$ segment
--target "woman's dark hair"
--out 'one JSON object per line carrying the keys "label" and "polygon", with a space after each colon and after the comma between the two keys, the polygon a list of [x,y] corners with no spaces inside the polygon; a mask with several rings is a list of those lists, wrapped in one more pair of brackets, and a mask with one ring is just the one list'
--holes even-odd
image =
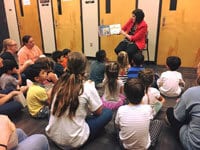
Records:
{"label": "woman's dark hair", "polygon": [[137,10],[133,10],[132,13],[133,14],[136,16],[136,20],[135,21],[136,23],[140,23],[144,18],[145,14],[144,16],[144,13],[142,9],[135,9]]}
{"label": "woman's dark hair", "polygon": [[111,63],[106,66],[106,69],[105,73],[106,71],[107,80],[108,88],[110,93],[114,95],[116,93],[117,89],[117,81],[116,79],[118,78],[119,70],[120,69],[118,63]]}
{"label": "woman's dark hair", "polygon": [[138,104],[141,103],[143,97],[145,93],[144,92],[145,88],[140,79],[136,78],[130,78],[132,79],[128,79],[124,86],[124,91],[126,96],[130,103],[134,104]]}
{"label": "woman's dark hair", "polygon": [[[68,62],[67,66],[68,70],[61,76],[54,86],[51,95],[51,105],[52,103],[54,98],[55,98],[54,105],[50,107],[53,107],[53,114],[54,115],[58,117],[62,116],[66,111],[68,108],[68,115],[71,120],[75,115],[76,111],[79,105],[79,101],[78,97],[83,93],[83,85],[84,75],[87,63],[87,61],[86,57],[82,54],[78,52],[70,52],[68,58]],[[56,94],[56,98],[55,96]]]}
{"label": "woman's dark hair", "polygon": [[22,42],[24,46],[27,42],[28,44],[29,39],[33,36],[28,35],[25,35],[24,37],[23,35]]}

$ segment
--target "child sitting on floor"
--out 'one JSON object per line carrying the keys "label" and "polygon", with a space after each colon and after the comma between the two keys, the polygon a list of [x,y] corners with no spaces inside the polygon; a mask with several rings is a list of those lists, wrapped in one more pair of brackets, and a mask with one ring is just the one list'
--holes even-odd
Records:
{"label": "child sitting on floor", "polygon": [[175,56],[169,56],[166,60],[167,67],[169,70],[162,73],[158,80],[157,79],[157,84],[162,95],[169,97],[176,97],[180,96],[183,91],[183,90],[185,86],[185,82],[183,81],[182,74],[180,72],[176,71],[180,66],[181,64],[181,59],[179,57]]}
{"label": "child sitting on floor", "polygon": [[[2,90],[8,89],[13,90],[19,90],[23,92],[24,94],[27,90],[28,88],[29,87],[25,86],[20,87],[20,86],[22,82],[21,74],[20,74],[19,70],[14,62],[10,60],[6,59],[7,60],[3,60],[3,68],[2,68],[4,73],[1,75],[0,80],[0,85]],[[16,75],[17,75],[17,79],[13,76]]]}
{"label": "child sitting on floor", "polygon": [[152,145],[153,146],[156,142],[158,138],[160,132],[160,128],[162,124],[159,120],[151,120],[153,117],[152,108],[148,105],[142,104],[142,99],[144,95],[145,88],[140,79],[134,78],[130,79],[128,79],[126,83],[125,82],[124,91],[126,96],[129,102],[128,105],[126,105],[120,106],[118,110],[116,115],[115,122],[117,126],[119,129],[119,137],[122,144],[123,149],[147,149]]}
{"label": "child sitting on floor", "polygon": [[64,58],[63,61],[64,62],[61,62],[62,65],[65,69],[67,66],[68,58],[68,54],[72,51],[69,49],[63,49],[62,53]]}
{"label": "child sitting on floor", "polygon": [[118,107],[124,104],[125,100],[125,96],[123,94],[123,85],[124,85],[122,81],[118,79],[119,70],[119,66],[118,63],[111,63],[106,66],[106,76],[103,82],[104,88],[104,93],[101,99],[102,99],[103,105],[104,107],[112,110],[117,109],[118,109]]}
{"label": "child sitting on floor", "polygon": [[28,67],[25,72],[26,77],[32,81],[33,83],[29,88],[27,94],[27,104],[30,115],[36,118],[44,118],[49,116],[49,112],[48,101],[50,97],[50,93],[47,93],[43,85],[43,83],[47,78],[47,73],[44,68],[45,67],[40,64],[36,63]]}
{"label": "child sitting on floor", "polygon": [[43,83],[46,89],[51,89],[55,83],[56,83],[58,79],[57,75],[53,72],[53,69],[55,65],[55,63],[52,58],[48,57],[40,57],[42,58],[38,58],[35,62],[35,64],[37,63],[45,66],[44,67],[44,68],[47,73],[47,80],[43,81],[45,82]]}
{"label": "child sitting on floor", "polygon": [[140,70],[138,77],[143,83],[145,87],[145,95],[142,99],[142,103],[144,104],[148,104],[151,105],[154,111],[154,117],[162,107],[163,104],[165,100],[160,94],[160,91],[158,89],[151,87],[152,84],[154,80],[154,71],[151,69],[145,69],[141,71]]}
{"label": "child sitting on floor", "polygon": [[104,78],[105,68],[106,54],[105,50],[100,50],[96,52],[96,59],[91,65],[90,70],[90,74],[89,79],[95,82],[95,86],[98,87],[99,87],[99,84],[100,86]]}
{"label": "child sitting on floor", "polygon": [[127,74],[128,70],[130,67],[129,61],[128,58],[128,54],[124,51],[122,51],[118,53],[117,60],[118,63],[120,68],[118,78],[122,80],[124,84],[125,84],[128,77]]}
{"label": "child sitting on floor", "polygon": [[133,58],[131,68],[129,68],[128,73],[128,79],[133,78],[137,78],[138,76],[139,71],[143,70],[144,69],[143,65],[144,61],[144,55],[141,54],[141,53],[137,53],[133,56],[132,60]]}
{"label": "child sitting on floor", "polygon": [[64,59],[63,54],[61,51],[56,51],[52,53],[52,59],[55,61],[54,72],[58,77],[59,78],[64,72],[64,68],[61,63],[62,63]]}

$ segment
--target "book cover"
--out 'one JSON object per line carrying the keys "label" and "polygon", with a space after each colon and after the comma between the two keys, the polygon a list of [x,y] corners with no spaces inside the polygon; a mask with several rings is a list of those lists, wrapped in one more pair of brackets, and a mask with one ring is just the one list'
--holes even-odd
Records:
{"label": "book cover", "polygon": [[103,25],[99,26],[99,36],[105,36],[119,34],[121,30],[121,25],[119,24],[113,24],[111,25]]}

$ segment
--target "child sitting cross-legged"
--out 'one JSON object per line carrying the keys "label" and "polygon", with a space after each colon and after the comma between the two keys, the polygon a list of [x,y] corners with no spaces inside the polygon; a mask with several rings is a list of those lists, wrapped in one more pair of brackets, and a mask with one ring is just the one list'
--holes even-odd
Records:
{"label": "child sitting cross-legged", "polygon": [[127,72],[128,74],[128,70],[130,67],[129,61],[128,58],[128,54],[124,51],[122,51],[118,53],[117,60],[118,63],[120,68],[118,78],[122,80],[124,84],[125,82],[126,84],[127,77],[128,79]]}
{"label": "child sitting cross-legged", "polygon": [[105,90],[104,88],[104,93],[101,99],[102,99],[103,105],[105,108],[112,109],[112,110],[116,109],[120,106],[124,104],[125,100],[125,96],[123,94],[123,84],[122,80],[118,79],[119,70],[119,66],[118,63],[111,63],[106,66],[106,75],[104,80],[103,83]]}
{"label": "child sitting cross-legged", "polygon": [[158,80],[157,79],[157,84],[160,91],[162,95],[166,96],[167,97],[180,97],[180,96],[183,92],[185,85],[185,83],[182,76],[181,72],[176,71],[178,70],[178,69],[181,65],[181,59],[177,56],[168,56],[166,60],[166,65],[168,69],[167,71],[162,72],[162,73]]}
{"label": "child sitting cross-legged", "polygon": [[46,128],[46,133],[50,139],[56,143],[61,149],[78,149],[85,143],[92,140],[99,135],[104,127],[112,118],[112,111],[107,109],[102,109],[102,103],[97,91],[95,87],[93,82],[85,80],[84,74],[85,74],[87,64],[87,60],[85,56],[78,52],[71,52],[68,57],[67,71],[60,77],[58,81],[54,86],[52,91],[51,100],[51,112],[49,122]]}
{"label": "child sitting cross-legged", "polygon": [[137,78],[138,76],[139,71],[143,70],[144,69],[143,65],[144,61],[144,55],[140,53],[136,53],[133,57],[132,59],[132,63],[130,68],[128,70],[128,74],[127,72],[128,78],[128,79],[133,78]]}
{"label": "child sitting cross-legged", "polygon": [[58,78],[64,73],[64,69],[65,69],[62,65],[62,63],[64,59],[63,53],[60,51],[56,51],[52,53],[52,59],[55,61],[54,72],[58,77]]}
{"label": "child sitting cross-legged", "polygon": [[2,71],[3,69],[3,73],[0,78],[0,85],[2,90],[4,90],[8,89],[12,91],[13,90],[19,90],[23,92],[24,94],[27,91],[28,87],[26,86],[20,87],[20,86],[22,82],[21,74],[20,74],[19,70],[14,62],[10,60],[6,59],[7,60],[3,60],[3,66]]}
{"label": "child sitting cross-legged", "polygon": [[26,77],[34,83],[29,87],[27,94],[27,104],[30,115],[36,118],[44,118],[49,116],[49,111],[48,102],[50,93],[47,93],[43,85],[43,83],[47,78],[47,73],[42,65],[38,63],[37,63],[28,67],[25,72]]}
{"label": "child sitting cross-legged", "polygon": [[154,117],[157,114],[162,107],[163,104],[165,100],[161,95],[159,90],[153,87],[150,86],[153,84],[154,80],[154,71],[151,69],[145,69],[141,71],[140,71],[138,75],[138,77],[143,83],[145,87],[145,95],[142,100],[142,101],[144,104],[148,104],[151,105],[154,111]]}
{"label": "child sitting cross-legged", "polygon": [[129,102],[127,105],[120,106],[117,112],[115,120],[116,126],[119,130],[119,135],[120,141],[122,144],[121,146],[126,149],[132,149],[136,150],[147,149],[152,145],[153,146],[156,142],[158,138],[160,132],[161,122],[158,120],[151,120],[153,116],[152,113],[152,108],[148,105],[142,104],[142,99],[144,95],[145,88],[140,79],[134,78],[130,79],[128,79],[126,83],[125,82],[124,91],[126,96]]}

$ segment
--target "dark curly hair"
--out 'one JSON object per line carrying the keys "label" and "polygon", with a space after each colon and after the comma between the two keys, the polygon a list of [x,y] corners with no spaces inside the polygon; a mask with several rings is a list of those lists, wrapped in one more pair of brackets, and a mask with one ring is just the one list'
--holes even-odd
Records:
{"label": "dark curly hair", "polygon": [[170,56],[166,59],[166,63],[170,70],[173,71],[177,70],[181,65],[181,59],[177,56]]}
{"label": "dark curly hair", "polygon": [[136,9],[132,11],[132,15],[133,13],[136,17],[135,23],[136,21],[136,23],[140,23],[144,18],[145,14],[144,16],[144,13],[142,9]]}

